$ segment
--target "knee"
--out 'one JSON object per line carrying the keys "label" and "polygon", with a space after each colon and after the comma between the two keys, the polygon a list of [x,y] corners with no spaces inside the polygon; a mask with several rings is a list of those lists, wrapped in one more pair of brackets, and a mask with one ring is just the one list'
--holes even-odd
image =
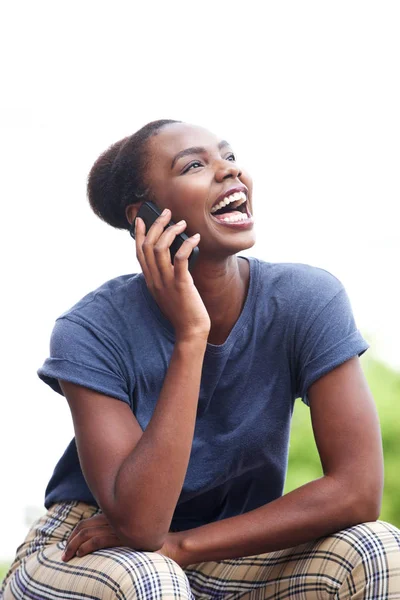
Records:
{"label": "knee", "polygon": [[350,567],[349,578],[351,582],[349,589],[364,589],[364,598],[388,597],[389,590],[392,598],[400,598],[400,532],[394,525],[380,521],[361,524],[339,533],[348,544],[348,550],[346,558]]}
{"label": "knee", "polygon": [[113,548],[99,550],[82,558],[75,558],[66,564],[61,562],[62,547],[54,545],[39,553],[34,553],[11,577],[4,592],[4,599],[24,598],[27,590],[41,589],[42,586],[51,584],[58,598],[70,597],[72,591],[79,597],[101,598],[105,600],[162,600],[175,599],[192,600],[189,583],[184,572],[174,561],[156,553],[148,552],[139,552],[125,548]]}
{"label": "knee", "polygon": [[361,558],[370,560],[378,558],[382,559],[390,555],[395,555],[398,561],[400,557],[400,531],[394,526],[388,523],[381,521],[377,521],[360,524],[349,529],[344,532],[348,541]]}
{"label": "knee", "polygon": [[114,573],[114,581],[122,597],[131,600],[138,600],[178,598],[185,600],[193,599],[187,577],[179,565],[170,559],[154,552],[132,552],[132,556],[124,555],[118,557],[118,573]]}

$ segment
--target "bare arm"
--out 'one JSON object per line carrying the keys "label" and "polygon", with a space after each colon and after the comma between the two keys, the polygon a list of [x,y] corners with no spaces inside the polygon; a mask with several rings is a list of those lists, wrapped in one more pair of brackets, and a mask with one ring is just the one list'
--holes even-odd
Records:
{"label": "bare arm", "polygon": [[170,260],[169,247],[178,232],[182,232],[186,224],[182,223],[163,231],[171,216],[167,213],[155,222],[145,237],[144,224],[139,220],[136,232],[137,255],[149,288],[162,310],[174,325],[176,342],[154,413],[146,430],[142,431],[129,406],[119,401],[83,387],[64,381],[59,382],[71,407],[80,461],[86,480],[100,507],[120,538],[124,543],[137,549],[156,550],[161,547],[169,530],[171,521],[184,480],[191,450],[199,393],[202,366],[210,325],[209,317],[188,270],[188,256],[199,240],[193,237],[185,241],[176,255],[173,267]]}
{"label": "bare arm", "polygon": [[158,402],[148,427],[143,433],[129,406],[121,402],[68,382],[60,382],[72,412],[78,450],[84,474],[90,488],[103,511],[122,539],[137,549],[153,550],[160,548],[169,529],[172,517],[183,483],[189,459],[193,436],[205,344],[195,340],[176,344]]}
{"label": "bare arm", "polygon": [[184,565],[205,561],[220,560],[268,552],[301,544],[358,523],[377,519],[379,514],[383,483],[383,466],[380,430],[374,403],[357,358],[353,358],[320,379],[311,386],[309,393],[314,434],[324,472],[323,476],[262,507],[242,515],[177,534],[172,534],[177,560]]}

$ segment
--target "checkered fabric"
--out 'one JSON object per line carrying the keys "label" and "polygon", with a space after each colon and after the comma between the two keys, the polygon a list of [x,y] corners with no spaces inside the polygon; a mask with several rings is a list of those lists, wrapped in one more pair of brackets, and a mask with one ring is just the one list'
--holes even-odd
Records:
{"label": "checkered fabric", "polygon": [[400,532],[390,524],[381,522],[362,524],[308,544],[285,550],[251,557],[192,565],[184,571],[173,561],[156,553],[137,552],[125,547],[101,550],[81,558],[75,558],[67,563],[60,561],[66,540],[78,521],[96,514],[97,509],[82,503],[72,502],[53,506],[31,529],[4,581],[0,598],[4,600],[85,600],[174,600],[178,599],[203,600],[282,600],[286,599],[307,600],[400,600]]}

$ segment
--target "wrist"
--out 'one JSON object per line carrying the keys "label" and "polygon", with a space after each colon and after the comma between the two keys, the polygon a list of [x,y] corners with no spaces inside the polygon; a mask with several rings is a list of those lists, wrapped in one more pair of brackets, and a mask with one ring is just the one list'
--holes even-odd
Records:
{"label": "wrist", "polygon": [[209,331],[184,331],[186,332],[176,333],[175,335],[176,345],[186,345],[194,347],[199,347],[206,346],[209,334]]}

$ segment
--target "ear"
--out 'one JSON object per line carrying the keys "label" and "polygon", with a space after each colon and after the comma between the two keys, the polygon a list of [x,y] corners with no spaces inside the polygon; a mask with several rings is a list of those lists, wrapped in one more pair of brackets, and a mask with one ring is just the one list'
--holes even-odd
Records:
{"label": "ear", "polygon": [[136,217],[138,212],[140,208],[143,203],[143,201],[141,201],[134,204],[131,204],[126,207],[125,212],[126,217],[129,223],[132,224],[132,223]]}

